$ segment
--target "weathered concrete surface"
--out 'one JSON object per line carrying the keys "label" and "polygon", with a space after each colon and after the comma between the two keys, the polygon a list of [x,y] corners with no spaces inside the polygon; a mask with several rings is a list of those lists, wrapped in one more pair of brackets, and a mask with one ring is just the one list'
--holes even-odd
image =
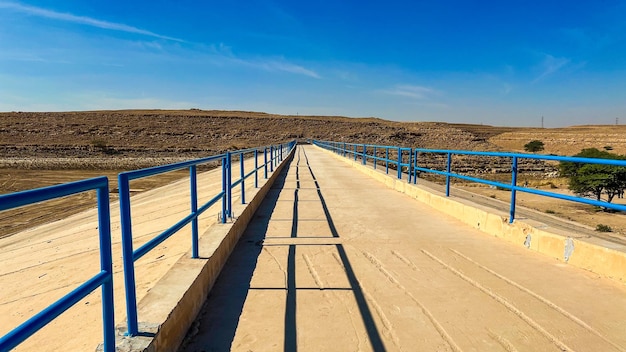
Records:
{"label": "weathered concrete surface", "polygon": [[[480,229],[502,226],[500,221],[460,205],[449,205],[456,211],[463,210],[477,221],[470,226],[453,217],[414,200],[414,196],[391,191],[370,177],[333,160],[329,154],[314,147],[300,147],[288,171],[268,195],[235,249],[191,330],[182,351],[277,351],[342,351],[351,350],[370,351],[624,351],[626,344],[626,288],[622,284],[527,249],[484,234]],[[551,241],[538,241],[537,247],[551,248]],[[515,236],[524,237],[522,228]]]}
{"label": "weathered concrete surface", "polygon": [[[580,233],[562,230],[531,219],[516,219],[512,225],[508,221],[508,214],[458,197],[446,197],[442,193],[418,185],[408,184],[406,180],[401,180],[373,168],[324,150],[325,152],[392,188],[449,215],[458,219],[464,223],[491,235],[528,248],[556,259],[622,282],[626,282],[626,249],[623,245]],[[573,252],[565,252],[569,238],[573,246]]]}

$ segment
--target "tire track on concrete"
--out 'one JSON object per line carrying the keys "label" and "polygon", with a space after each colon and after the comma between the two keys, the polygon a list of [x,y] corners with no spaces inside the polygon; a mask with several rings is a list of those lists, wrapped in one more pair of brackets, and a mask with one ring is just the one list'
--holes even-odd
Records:
{"label": "tire track on concrete", "polygon": [[398,252],[394,250],[392,250],[391,253],[398,258],[412,269],[419,272],[421,271],[417,266],[408,259],[402,255]]}
{"label": "tire track on concrete", "polygon": [[511,303],[501,296],[454,268],[424,249],[420,250],[431,259],[444,267],[460,278],[489,296],[504,306],[510,311],[536,330],[563,351],[573,351],[575,350],[568,346],[562,341],[542,327],[542,326],[516,307]]}
{"label": "tire track on concrete", "polygon": [[490,337],[500,345],[508,352],[518,352],[518,351],[512,343],[502,336],[494,332],[489,329],[487,329],[489,337]]}
{"label": "tire track on concrete", "polygon": [[401,284],[383,265],[375,256],[367,252],[363,251],[363,255],[391,282],[395,284],[399,288],[414,302],[428,319],[441,337],[449,346],[453,351],[458,352],[462,351],[442,325],[438,322],[431,312],[414,296],[409,291],[406,287]]}
{"label": "tire track on concrete", "polygon": [[393,325],[386,315],[383,309],[373,296],[365,289],[361,285],[361,288],[366,298],[374,308],[375,311],[381,320],[385,329],[389,335],[394,345],[400,350],[402,350],[399,339],[396,333],[395,334],[395,329]]}
{"label": "tire track on concrete", "polygon": [[309,257],[305,254],[303,254],[303,258],[309,272],[313,278],[316,284],[319,288],[320,290],[324,290],[324,285],[317,272],[314,266]]}
{"label": "tire track on concrete", "polygon": [[346,310],[348,314],[354,335],[357,342],[356,351],[362,351],[362,341],[358,333],[357,327],[354,320],[353,315],[353,311],[348,305],[342,297],[335,292],[332,293],[338,298],[337,300],[343,305]]}
{"label": "tire track on concrete", "polygon": [[595,335],[618,350],[622,352],[626,351],[626,350],[607,338],[599,332],[579,318],[542,296],[508,278],[477,262],[465,255],[454,249],[450,248],[448,249],[455,254],[471,263],[496,277],[515,287],[525,293],[540,301],[552,309],[558,312],[589,332]]}

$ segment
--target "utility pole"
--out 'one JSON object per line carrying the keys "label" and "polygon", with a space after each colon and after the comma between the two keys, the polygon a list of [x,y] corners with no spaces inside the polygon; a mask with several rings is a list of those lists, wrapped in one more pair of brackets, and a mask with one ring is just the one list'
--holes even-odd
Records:
{"label": "utility pole", "polygon": [[618,125],[619,123],[619,119],[620,118],[616,117],[616,121],[615,124]]}
{"label": "utility pole", "polygon": [[543,130],[544,126],[544,117],[542,114],[541,119],[541,127]]}

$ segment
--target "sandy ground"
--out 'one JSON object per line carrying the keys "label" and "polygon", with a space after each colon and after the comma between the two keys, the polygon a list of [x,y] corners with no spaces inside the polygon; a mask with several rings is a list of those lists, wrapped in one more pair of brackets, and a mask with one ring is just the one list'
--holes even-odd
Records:
{"label": "sandy ground", "polygon": [[[602,211],[590,205],[540,196],[523,192],[517,192],[517,202],[518,206],[537,210],[543,213],[553,215],[560,218],[575,221],[595,229],[597,225],[608,225],[613,229],[612,233],[596,233],[595,236],[611,236],[622,241],[626,241],[626,212],[621,212],[613,213]],[[510,191],[499,190],[478,186],[474,185],[456,186],[455,187],[485,196],[503,201],[510,205]],[[545,191],[573,196],[577,196],[563,186],[558,189],[551,189],[548,187],[542,187]],[[616,197],[613,201],[614,204],[626,204],[626,199],[619,199]]]}
{"label": "sandy ground", "polygon": [[300,148],[282,180],[275,185],[236,248],[192,329],[183,351],[296,351],[626,351],[626,289],[624,285],[488,236],[384,186],[312,147]]}
{"label": "sandy ground", "polygon": [[[99,254],[96,210],[90,210],[69,217],[63,220],[43,225],[0,239],[0,333],[0,337],[81,284],[99,271]],[[16,351],[93,351],[102,340],[101,305],[100,289],[91,294],[34,335],[18,347]],[[145,192],[132,197],[133,235],[135,249],[181,219],[189,213],[189,179],[183,179],[170,185]],[[182,255],[191,248],[190,229],[189,225],[136,262],[137,296],[139,301],[176,261]],[[122,264],[119,204],[115,201],[111,206],[111,217],[114,269],[115,320],[119,324],[125,321],[125,303]],[[198,193],[201,206],[221,190],[221,168],[198,175]],[[200,217],[199,228],[200,234],[216,221],[221,204],[219,202]],[[239,163],[234,163],[233,179],[239,175]],[[234,191],[234,201],[239,201],[239,186]],[[253,186],[253,177],[245,181],[247,187]],[[246,172],[253,168],[252,161],[247,161]],[[262,170],[259,174],[260,182],[263,178]],[[131,190],[134,184],[131,180]]]}

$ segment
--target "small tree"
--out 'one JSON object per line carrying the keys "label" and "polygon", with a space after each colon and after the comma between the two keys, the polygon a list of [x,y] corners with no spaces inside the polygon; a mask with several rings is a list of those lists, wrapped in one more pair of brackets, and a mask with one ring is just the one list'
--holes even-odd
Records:
{"label": "small tree", "polygon": [[534,153],[537,152],[544,150],[544,144],[542,141],[538,140],[534,140],[524,145],[524,147],[525,151]]}
{"label": "small tree", "polygon": [[[581,196],[594,196],[599,202],[603,193],[607,195],[607,202],[611,202],[616,195],[622,194],[626,186],[626,167],[597,164],[566,162],[561,162],[560,167],[560,171],[561,175],[569,178],[569,189]],[[595,148],[583,149],[584,150],[573,156],[588,158],[613,159],[624,160],[626,157],[604,151],[601,151]]]}

